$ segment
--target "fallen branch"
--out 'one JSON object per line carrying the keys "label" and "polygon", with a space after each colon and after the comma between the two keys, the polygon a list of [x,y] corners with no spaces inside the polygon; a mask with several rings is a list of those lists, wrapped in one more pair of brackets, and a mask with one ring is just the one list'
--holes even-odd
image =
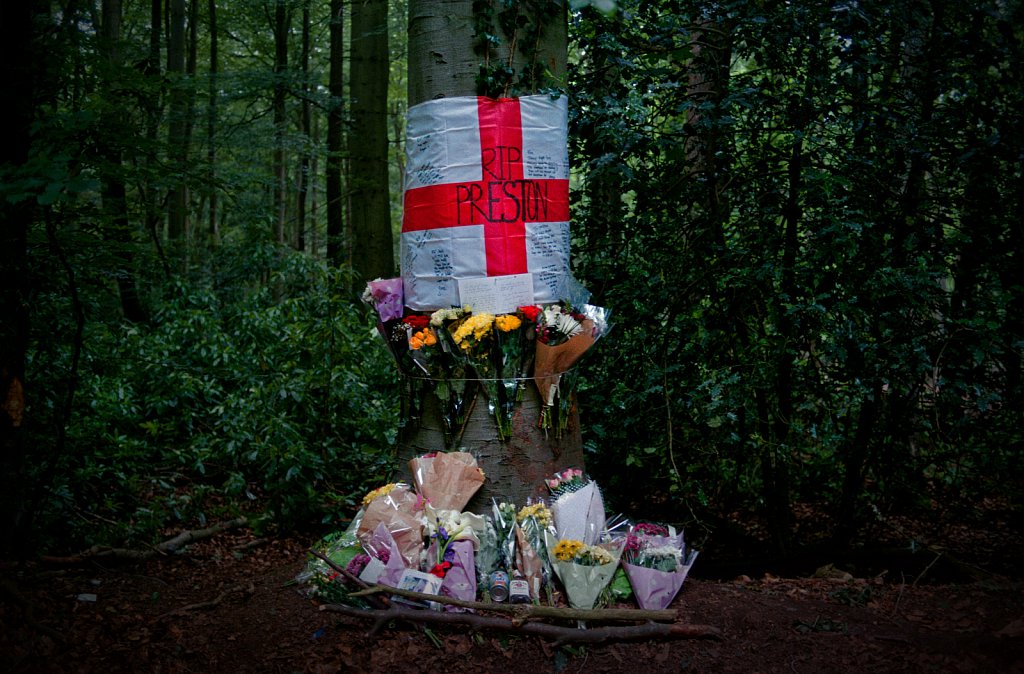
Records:
{"label": "fallen branch", "polygon": [[[336,563],[325,555],[314,549],[309,549],[308,552],[323,561],[331,568],[338,573],[351,584],[361,588],[365,591],[372,587],[367,583]],[[386,597],[381,597],[367,596],[367,601],[372,605],[378,608],[385,608],[390,605],[390,600]]]}
{"label": "fallen branch", "polygon": [[640,625],[624,626],[606,626],[587,629],[559,626],[536,622],[518,622],[504,618],[467,613],[450,613],[400,607],[396,605],[384,610],[366,610],[343,605],[332,604],[321,606],[321,610],[339,613],[353,617],[372,620],[374,624],[367,635],[371,637],[392,621],[400,620],[419,626],[426,624],[436,624],[466,626],[475,632],[489,630],[541,637],[552,640],[554,646],[587,643],[591,644],[624,641],[642,641],[662,639],[721,639],[721,631],[713,626],[673,624],[649,622]]}
{"label": "fallen branch", "polygon": [[584,620],[595,621],[655,621],[674,622],[679,615],[673,610],[607,609],[588,610],[534,605],[530,604],[505,604],[476,602],[379,585],[375,585],[351,594],[354,598],[383,593],[391,594],[413,599],[447,604],[460,607],[512,615],[514,623],[540,619]]}
{"label": "fallen branch", "polygon": [[203,529],[184,531],[172,538],[146,550],[118,548],[111,548],[104,546],[94,546],[78,554],[66,557],[44,556],[41,561],[49,564],[75,566],[97,560],[143,561],[159,555],[173,555],[189,544],[212,537],[226,530],[247,525],[249,521],[244,516],[235,519],[215,524]]}
{"label": "fallen branch", "polygon": [[246,590],[251,596],[255,591],[254,585],[251,583],[247,586],[241,584],[230,587],[225,590],[213,600],[191,604],[173,610],[161,615],[157,619],[158,621],[176,615],[180,615],[192,611],[213,608],[221,604],[226,597],[235,592]]}

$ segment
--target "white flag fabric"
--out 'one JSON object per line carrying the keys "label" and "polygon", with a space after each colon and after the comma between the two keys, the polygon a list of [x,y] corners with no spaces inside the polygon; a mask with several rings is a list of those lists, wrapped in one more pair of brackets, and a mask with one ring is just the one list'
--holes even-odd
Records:
{"label": "white flag fabric", "polygon": [[458,280],[524,274],[531,274],[535,303],[551,303],[563,298],[570,283],[567,124],[567,98],[538,95],[515,98],[456,97],[431,100],[409,108],[407,122],[406,167],[401,252],[405,304],[412,310],[427,311],[461,305],[458,288]]}

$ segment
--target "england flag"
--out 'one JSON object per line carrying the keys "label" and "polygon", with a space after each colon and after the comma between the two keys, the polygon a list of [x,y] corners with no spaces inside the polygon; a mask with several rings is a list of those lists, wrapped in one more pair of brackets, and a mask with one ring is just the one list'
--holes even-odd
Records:
{"label": "england flag", "polygon": [[409,108],[407,124],[406,168],[401,246],[401,264],[406,306],[413,310],[426,311],[462,305],[458,288],[461,280],[529,274],[535,304],[561,300],[571,279],[569,268],[569,171],[567,145],[567,98],[538,95],[516,98],[461,97],[436,99]]}

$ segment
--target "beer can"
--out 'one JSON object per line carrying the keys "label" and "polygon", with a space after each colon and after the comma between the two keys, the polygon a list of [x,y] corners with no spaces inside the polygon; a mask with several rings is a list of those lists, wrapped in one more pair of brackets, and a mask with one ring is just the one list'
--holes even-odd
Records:
{"label": "beer can", "polygon": [[503,602],[507,600],[509,596],[509,575],[504,571],[499,569],[491,574],[489,586],[490,594],[491,599],[496,602]]}

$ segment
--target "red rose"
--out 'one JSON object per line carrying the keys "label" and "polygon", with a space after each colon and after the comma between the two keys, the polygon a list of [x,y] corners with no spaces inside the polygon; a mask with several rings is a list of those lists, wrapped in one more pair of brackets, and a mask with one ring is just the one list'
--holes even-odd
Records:
{"label": "red rose", "polygon": [[429,325],[430,320],[429,316],[416,314],[411,314],[403,317],[402,322],[416,330],[419,330],[425,328]]}
{"label": "red rose", "polygon": [[537,318],[541,311],[541,308],[535,305],[531,305],[527,306],[522,306],[518,308],[525,318],[532,322],[537,322]]}

